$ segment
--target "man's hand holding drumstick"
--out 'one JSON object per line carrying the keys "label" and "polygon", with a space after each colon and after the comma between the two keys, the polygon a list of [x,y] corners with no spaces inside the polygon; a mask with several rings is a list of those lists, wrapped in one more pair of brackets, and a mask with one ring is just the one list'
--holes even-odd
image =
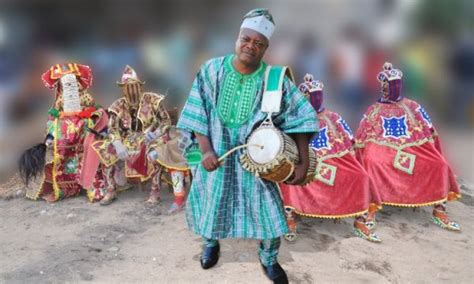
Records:
{"label": "man's hand holding drumstick", "polygon": [[220,166],[221,166],[224,161],[224,159],[236,151],[242,148],[251,147],[258,147],[263,150],[263,145],[251,144],[246,144],[235,147],[225,153],[225,154],[218,158],[216,154],[212,148],[211,143],[208,137],[197,133],[195,133],[200,149],[203,154],[202,159],[202,163],[205,169],[209,172],[216,170]]}
{"label": "man's hand holding drumstick", "polygon": [[196,133],[195,134],[199,144],[200,149],[203,154],[202,159],[202,164],[207,171],[211,172],[217,169],[220,165],[220,163],[216,154],[213,149],[210,141],[208,137],[207,136]]}

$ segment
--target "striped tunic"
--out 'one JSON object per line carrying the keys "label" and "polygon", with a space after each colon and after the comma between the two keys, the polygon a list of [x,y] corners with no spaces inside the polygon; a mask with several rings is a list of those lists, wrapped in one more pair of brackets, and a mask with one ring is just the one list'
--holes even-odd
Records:
{"label": "striped tunic", "polygon": [[[186,216],[189,228],[197,234],[209,239],[240,238],[266,239],[279,237],[287,233],[287,226],[284,214],[282,200],[276,184],[256,177],[251,173],[243,169],[239,161],[241,151],[237,151],[226,159],[223,165],[213,172],[207,172],[201,164],[199,165],[191,187],[187,202]],[[179,119],[177,127],[186,131],[198,133],[209,137],[215,153],[219,156],[236,146],[245,144],[246,139],[257,126],[266,118],[266,114],[260,111],[264,82],[264,71],[252,77],[255,84],[252,105],[247,116],[239,116],[244,118],[240,124],[230,123],[222,115],[223,111],[219,107],[219,97],[223,98],[223,90],[226,78],[232,78],[240,75],[226,62],[230,62],[231,55],[212,59],[204,64],[196,76],[189,96]],[[313,133],[319,128],[314,109],[290,80],[285,77],[283,87],[283,95],[281,111],[273,116],[274,125],[285,133]],[[245,99],[232,101],[235,104],[245,104]],[[265,70],[266,64],[262,62],[263,66],[258,70]]]}

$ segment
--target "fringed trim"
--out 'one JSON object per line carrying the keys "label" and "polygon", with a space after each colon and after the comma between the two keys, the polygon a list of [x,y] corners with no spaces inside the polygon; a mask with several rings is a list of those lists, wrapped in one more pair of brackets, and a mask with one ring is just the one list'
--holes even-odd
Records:
{"label": "fringed trim", "polygon": [[[30,195],[28,189],[28,187],[26,191],[25,196],[25,197],[32,200],[38,200],[39,197],[43,190],[43,188],[45,181],[46,177],[45,176],[45,170],[44,168],[43,171],[41,175],[41,180],[39,183],[39,189],[33,194],[35,195]],[[46,166],[49,164],[45,164],[45,169],[46,168]],[[54,164],[53,165],[54,167]]]}
{"label": "fringed trim", "polygon": [[[146,176],[139,174],[133,175],[135,174],[127,174],[126,169],[125,170],[125,177],[128,178],[136,178],[140,179],[140,182],[144,182],[150,179],[153,175],[154,171],[151,171],[149,175],[148,173]],[[125,167],[128,168],[128,167],[125,162]]]}
{"label": "fringed trim", "polygon": [[443,198],[443,199],[435,201],[423,203],[415,204],[406,204],[400,203],[382,202],[383,205],[385,205],[399,207],[408,207],[412,208],[417,207],[429,206],[439,204],[444,202],[447,201],[447,198]]}
{"label": "fringed trim", "polygon": [[374,203],[370,203],[368,211],[370,213],[378,212],[377,211],[382,209],[382,205],[380,204],[381,205]]}
{"label": "fringed trim", "polygon": [[328,215],[310,214],[304,213],[296,209],[295,207],[291,206],[285,205],[285,207],[290,208],[298,215],[315,218],[332,219],[338,219],[356,217],[361,216],[369,211],[369,209],[364,210],[359,212],[341,215]]}
{"label": "fringed trim", "polygon": [[189,167],[178,167],[169,165],[163,162],[158,159],[155,161],[163,167],[169,170],[184,171],[182,172],[187,171],[189,170]]}
{"label": "fringed trim", "polygon": [[258,176],[268,174],[272,169],[276,168],[276,167],[288,162],[288,163],[293,164],[292,162],[288,160],[288,158],[282,155],[278,155],[276,158],[269,162],[264,165],[257,164],[253,162],[247,153],[243,153],[239,158],[241,164],[244,169],[254,174],[258,177]]}

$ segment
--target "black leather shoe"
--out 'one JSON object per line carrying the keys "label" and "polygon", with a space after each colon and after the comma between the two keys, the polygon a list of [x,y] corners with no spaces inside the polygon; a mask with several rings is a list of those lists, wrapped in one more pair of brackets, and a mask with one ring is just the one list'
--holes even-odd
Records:
{"label": "black leather shoe", "polygon": [[286,274],[282,267],[278,264],[280,263],[276,263],[270,266],[266,266],[262,264],[262,267],[267,277],[276,284],[288,284],[288,279]]}
{"label": "black leather shoe", "polygon": [[201,266],[203,269],[207,269],[211,268],[217,264],[219,257],[220,247],[218,242],[217,245],[213,247],[205,247],[203,251],[202,255],[200,259]]}

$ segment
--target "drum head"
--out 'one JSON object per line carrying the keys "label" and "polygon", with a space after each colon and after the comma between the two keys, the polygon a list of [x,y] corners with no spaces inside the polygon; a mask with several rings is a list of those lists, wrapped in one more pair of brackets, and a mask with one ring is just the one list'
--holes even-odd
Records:
{"label": "drum head", "polygon": [[[282,139],[280,135],[276,129],[272,128],[259,128],[251,135],[248,141],[248,154],[251,159],[256,163],[261,164],[265,164],[270,162],[274,159],[280,154],[282,145]],[[253,145],[260,145],[264,148],[252,146]]]}

